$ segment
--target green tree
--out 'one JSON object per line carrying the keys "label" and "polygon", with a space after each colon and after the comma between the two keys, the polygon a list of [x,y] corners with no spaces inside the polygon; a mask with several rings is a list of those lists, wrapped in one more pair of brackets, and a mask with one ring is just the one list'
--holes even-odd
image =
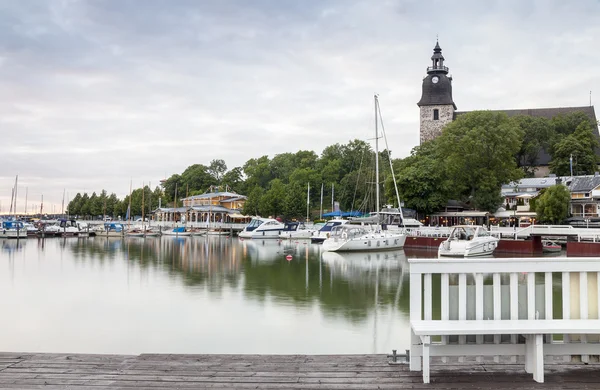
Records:
{"label": "green tree", "polygon": [[273,178],[271,170],[270,162],[268,156],[263,156],[257,159],[251,159],[246,162],[243,167],[243,171],[247,178],[246,180],[246,184],[248,188],[252,188],[256,186],[259,186],[266,190],[268,184]]}
{"label": "green tree", "polygon": [[255,186],[250,192],[247,196],[247,198],[243,208],[243,213],[246,215],[260,215],[260,202],[262,197],[264,193],[264,189],[259,186]]}
{"label": "green tree", "polygon": [[285,196],[283,204],[283,212],[284,218],[288,220],[296,218],[303,218],[306,214],[307,191],[299,182],[294,182],[287,185],[285,190],[286,190]]}
{"label": "green tree", "polygon": [[69,215],[81,215],[82,195],[78,192],[75,197],[70,201],[67,207],[67,211]]}
{"label": "green tree", "polygon": [[220,159],[215,159],[210,162],[210,163],[207,170],[210,175],[214,178],[216,184],[221,184],[221,181],[223,177],[227,170],[227,166],[224,160]]}
{"label": "green tree", "polygon": [[274,218],[278,216],[283,215],[284,209],[284,202],[286,194],[286,187],[282,180],[278,179],[274,179],[269,183],[269,188],[266,192],[262,197],[260,201],[260,211],[262,216],[270,216]]}
{"label": "green tree", "polygon": [[184,182],[181,175],[177,174],[173,174],[166,180],[162,184],[164,190],[163,207],[168,207],[168,202],[173,202],[174,197],[176,188],[178,193],[178,198],[181,198],[182,188],[183,186],[183,191],[185,191],[185,187],[183,184]]}
{"label": "green tree", "polygon": [[178,188],[178,196],[180,199],[184,197],[188,194],[204,193],[208,187],[219,182],[211,173],[210,168],[207,167],[201,164],[195,164],[188,167],[181,175],[181,182]]}
{"label": "green tree", "polygon": [[239,193],[243,193],[245,189],[244,186],[243,171],[241,167],[235,167],[229,171],[224,174],[221,180],[221,184],[228,187],[232,190]]}
{"label": "green tree", "polygon": [[521,146],[523,138],[523,132],[514,121],[510,121],[505,113],[488,111],[475,111],[460,116],[453,122],[447,125],[439,138],[438,152],[446,165],[447,173],[461,194],[463,199],[470,202],[475,208],[494,212],[501,203],[500,189],[502,184],[517,180],[523,176],[523,172],[518,168],[514,157]]}
{"label": "green tree", "polygon": [[599,144],[593,130],[588,121],[582,121],[577,127],[574,133],[563,138],[553,146],[552,160],[550,163],[550,171],[560,176],[570,175],[571,165],[571,157],[573,160],[573,175],[580,175],[593,174],[598,169],[598,159],[595,151]]}
{"label": "green tree", "polygon": [[90,205],[91,207],[89,200],[90,199],[87,193],[84,193],[82,197],[81,198],[79,215],[83,217],[89,217],[90,215]]}
{"label": "green tree", "polygon": [[[452,192],[453,187],[446,171],[446,164],[437,153],[437,140],[433,140],[413,149],[410,156],[398,162],[396,170],[396,176],[400,198],[404,201],[406,207],[412,208],[421,213],[428,214],[438,210],[445,206],[452,195],[458,195]],[[388,181],[386,195],[389,198],[395,199],[395,192],[391,178]]]}
{"label": "green tree", "polygon": [[549,150],[555,137],[554,123],[548,119],[544,118],[520,115],[510,119],[520,128],[523,133],[523,141],[519,150],[516,155],[517,164],[523,169],[525,176],[530,177],[534,176],[538,163],[539,157],[543,150]]}
{"label": "green tree", "polygon": [[535,203],[535,207],[537,215],[537,219],[541,222],[548,223],[561,223],[566,217],[567,219],[570,199],[570,192],[566,186],[559,184],[560,185],[555,185],[548,188],[540,195]]}

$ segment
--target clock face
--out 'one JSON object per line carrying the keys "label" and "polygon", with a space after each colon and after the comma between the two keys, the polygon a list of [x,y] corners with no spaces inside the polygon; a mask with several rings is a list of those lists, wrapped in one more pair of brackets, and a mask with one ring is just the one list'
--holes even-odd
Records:
{"label": "clock face", "polygon": [[432,76],[432,81],[433,83],[437,83],[439,80],[440,79],[436,76],[434,76],[433,78]]}

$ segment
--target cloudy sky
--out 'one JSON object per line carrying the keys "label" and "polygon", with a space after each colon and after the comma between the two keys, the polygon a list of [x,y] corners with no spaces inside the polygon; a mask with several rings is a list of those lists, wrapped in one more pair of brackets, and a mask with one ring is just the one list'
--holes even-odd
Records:
{"label": "cloudy sky", "polygon": [[386,130],[393,156],[404,157],[419,143],[418,100],[437,34],[453,79],[454,98],[459,110],[577,106],[589,105],[590,89],[593,103],[600,100],[600,4],[599,0],[495,1],[341,0],[0,0],[0,210],[7,213],[15,175],[19,175],[18,211],[24,210],[27,187],[29,209],[38,208],[43,193],[45,211],[60,211],[63,188],[71,199],[77,192],[107,190],[121,197],[128,193],[131,178],[135,187],[179,173],[193,163],[208,164],[212,159],[223,158],[231,169],[251,158],[306,149],[320,154],[326,145],[373,137],[372,93],[379,93]]}

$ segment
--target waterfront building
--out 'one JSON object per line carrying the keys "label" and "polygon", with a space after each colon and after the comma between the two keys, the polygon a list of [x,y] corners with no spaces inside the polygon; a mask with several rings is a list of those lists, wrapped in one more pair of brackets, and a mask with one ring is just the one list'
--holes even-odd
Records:
{"label": "waterfront building", "polygon": [[156,219],[161,222],[201,222],[230,223],[237,222],[241,223],[249,221],[250,217],[242,215],[242,210],[247,197],[230,191],[216,191],[192,196],[181,199],[183,203],[183,207],[173,208],[160,208],[155,211]]}
{"label": "waterfront building", "polygon": [[[422,82],[422,95],[420,100],[417,104],[420,109],[420,143],[434,139],[440,135],[444,126],[451,122],[461,115],[472,111],[458,111],[452,96],[452,77],[449,73],[449,68],[443,64],[445,60],[442,54],[442,50],[437,41],[431,59],[431,66],[427,67],[427,75]],[[510,117],[520,115],[539,117],[550,119],[558,115],[564,115],[577,112],[581,112],[588,116],[593,122],[597,123],[594,106],[571,107],[535,108],[498,110],[490,110],[494,112],[503,112]],[[547,176],[549,172],[548,166],[551,156],[543,149],[538,157],[535,175],[539,177]],[[597,125],[595,131],[596,136],[600,138]]]}

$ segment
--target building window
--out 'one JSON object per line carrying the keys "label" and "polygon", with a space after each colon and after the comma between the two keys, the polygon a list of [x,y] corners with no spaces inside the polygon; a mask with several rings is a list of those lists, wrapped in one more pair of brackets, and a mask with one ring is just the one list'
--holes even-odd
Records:
{"label": "building window", "polygon": [[433,120],[439,120],[439,111],[438,109],[434,109],[433,112]]}

